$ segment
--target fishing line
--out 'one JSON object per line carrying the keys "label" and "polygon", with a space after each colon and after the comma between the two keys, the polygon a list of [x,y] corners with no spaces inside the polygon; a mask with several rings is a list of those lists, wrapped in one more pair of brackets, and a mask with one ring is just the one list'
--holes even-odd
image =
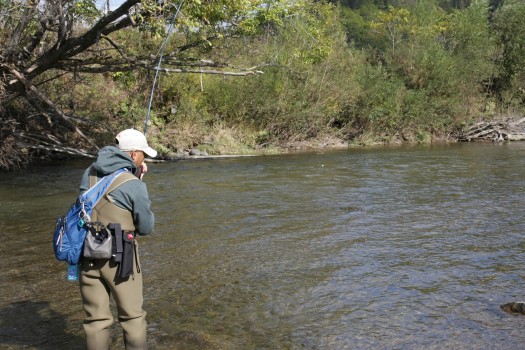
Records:
{"label": "fishing line", "polygon": [[158,76],[160,69],[165,47],[171,32],[174,25],[175,20],[177,17],[184,2],[184,0],[182,0],[177,8],[176,12],[168,28],[168,31],[160,50],[160,55],[152,87],[149,102],[144,128],[144,135],[146,135],[149,119],[154,92],[155,87]]}

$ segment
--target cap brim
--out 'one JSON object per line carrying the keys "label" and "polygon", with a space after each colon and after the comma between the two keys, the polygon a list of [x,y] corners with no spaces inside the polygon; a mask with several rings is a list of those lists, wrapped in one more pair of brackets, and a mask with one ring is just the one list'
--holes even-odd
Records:
{"label": "cap brim", "polygon": [[143,150],[142,151],[147,155],[152,158],[155,158],[157,155],[157,151],[156,151],[150,147],[147,148]]}

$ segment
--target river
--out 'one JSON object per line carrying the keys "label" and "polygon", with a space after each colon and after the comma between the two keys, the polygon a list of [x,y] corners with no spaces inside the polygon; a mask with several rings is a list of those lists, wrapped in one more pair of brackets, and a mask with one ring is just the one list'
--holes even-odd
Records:
{"label": "river", "polygon": [[[176,161],[151,165],[145,178],[156,215],[156,229],[152,235],[139,238],[144,279],[145,308],[148,313],[148,341],[151,349],[520,349],[525,341],[525,316],[507,314],[500,309],[500,303],[524,300],[525,217],[525,143],[383,147],[301,153],[287,155]],[[90,161],[66,161],[33,166],[20,172],[0,173],[0,281],[0,347],[11,349],[83,349],[83,312],[77,284],[66,281],[66,264],[56,261],[51,247],[55,216],[63,215],[75,197],[81,174]],[[123,349],[121,330],[116,323],[111,331],[112,349]]]}

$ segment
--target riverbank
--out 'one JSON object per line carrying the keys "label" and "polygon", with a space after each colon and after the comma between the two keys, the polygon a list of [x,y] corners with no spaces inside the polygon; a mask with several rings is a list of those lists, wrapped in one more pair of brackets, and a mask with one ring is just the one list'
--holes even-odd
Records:
{"label": "riverbank", "polygon": [[[163,134],[155,139],[166,143],[157,145],[161,150],[161,158],[168,159],[174,159],[265,155],[272,154],[285,154],[290,152],[331,149],[340,149],[358,147],[426,144],[437,144],[463,142],[496,142],[519,141],[525,140],[524,117],[518,116],[501,116],[489,121],[481,121],[459,130],[433,133],[418,130],[396,134],[365,132],[351,139],[346,136],[342,136],[341,130],[331,129],[314,137],[304,138],[293,136],[286,140],[273,140],[264,133],[235,128],[219,127],[198,136],[188,134],[180,138],[184,143],[193,145],[190,147],[177,147],[173,149],[165,148],[165,145],[178,144],[178,139],[166,140]],[[266,138],[260,139],[262,133]]]}
{"label": "riverbank", "polygon": [[[239,128],[231,128],[223,126],[208,128],[201,126],[194,125],[190,128],[178,128],[162,131],[152,127],[147,131],[151,146],[158,150],[158,157],[147,161],[152,162],[159,162],[189,159],[200,159],[223,158],[284,154],[306,151],[323,150],[331,150],[377,146],[388,146],[454,143],[461,141],[498,142],[523,140],[523,138],[509,137],[517,134],[515,127],[513,133],[505,132],[502,121],[485,123],[490,126],[499,125],[499,129],[494,134],[494,128],[490,127],[491,133],[485,132],[482,137],[468,139],[463,135],[468,135],[472,128],[467,128],[463,131],[434,134],[427,132],[420,132],[403,133],[392,135],[384,133],[365,132],[351,139],[343,136],[341,130],[331,129],[310,138],[292,136],[286,140],[273,139],[265,133]],[[71,159],[76,158],[96,158],[96,151],[89,152],[81,148],[72,153],[72,148],[48,148],[41,146],[39,154],[30,154],[29,147],[23,154],[27,156],[23,165],[21,161],[18,168],[43,160]],[[514,118],[514,122],[508,121],[505,123],[519,124],[525,120],[524,118]],[[95,138],[96,143],[101,147],[108,143],[101,139]],[[480,128],[481,123],[476,123],[474,127]]]}
{"label": "riverbank", "polygon": [[[454,143],[458,141],[451,138],[441,138],[435,137],[423,140],[424,142],[413,139],[402,139],[399,137],[392,137],[385,135],[367,135],[352,141],[347,141],[332,135],[323,135],[322,137],[318,137],[305,140],[268,143],[261,145],[249,146],[241,142],[229,142],[226,148],[225,143],[215,144],[211,143],[197,144],[193,147],[189,148],[184,147],[173,149],[169,149],[162,144],[156,143],[151,145],[159,151],[158,156],[153,159],[149,158],[145,160],[149,163],[159,163],[183,160],[234,158],[263,156],[268,155],[283,155],[292,153],[313,151],[330,150],[336,150],[352,148],[360,148],[382,146],[393,146],[427,144],[433,144]],[[25,165],[49,160],[57,160],[89,158],[95,159],[97,154],[90,154],[86,153],[83,155],[58,152],[53,152],[40,155],[42,157],[35,157]]]}
{"label": "riverbank", "polygon": [[158,160],[200,159],[207,158],[235,157],[268,155],[317,150],[332,150],[376,146],[388,146],[412,144],[450,143],[458,142],[455,138],[445,135],[434,135],[418,133],[411,135],[394,135],[366,133],[349,141],[335,132],[327,133],[306,139],[274,140],[266,140],[262,142],[256,142],[256,138],[248,133],[243,133],[238,130],[233,130],[221,127],[220,131],[215,130],[213,134],[193,139],[182,138],[185,142],[194,145],[190,147],[183,146],[167,148],[178,143],[177,139],[167,140],[162,134],[153,138],[158,141],[154,146],[160,150]]}

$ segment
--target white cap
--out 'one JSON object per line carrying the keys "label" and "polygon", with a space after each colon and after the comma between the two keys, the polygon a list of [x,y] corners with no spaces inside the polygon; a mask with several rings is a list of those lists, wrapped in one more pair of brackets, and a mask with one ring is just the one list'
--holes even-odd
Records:
{"label": "white cap", "polygon": [[116,137],[117,146],[120,150],[125,151],[142,151],[148,156],[153,158],[157,156],[157,151],[148,146],[147,140],[143,133],[137,130],[133,129],[127,129],[120,132]]}

